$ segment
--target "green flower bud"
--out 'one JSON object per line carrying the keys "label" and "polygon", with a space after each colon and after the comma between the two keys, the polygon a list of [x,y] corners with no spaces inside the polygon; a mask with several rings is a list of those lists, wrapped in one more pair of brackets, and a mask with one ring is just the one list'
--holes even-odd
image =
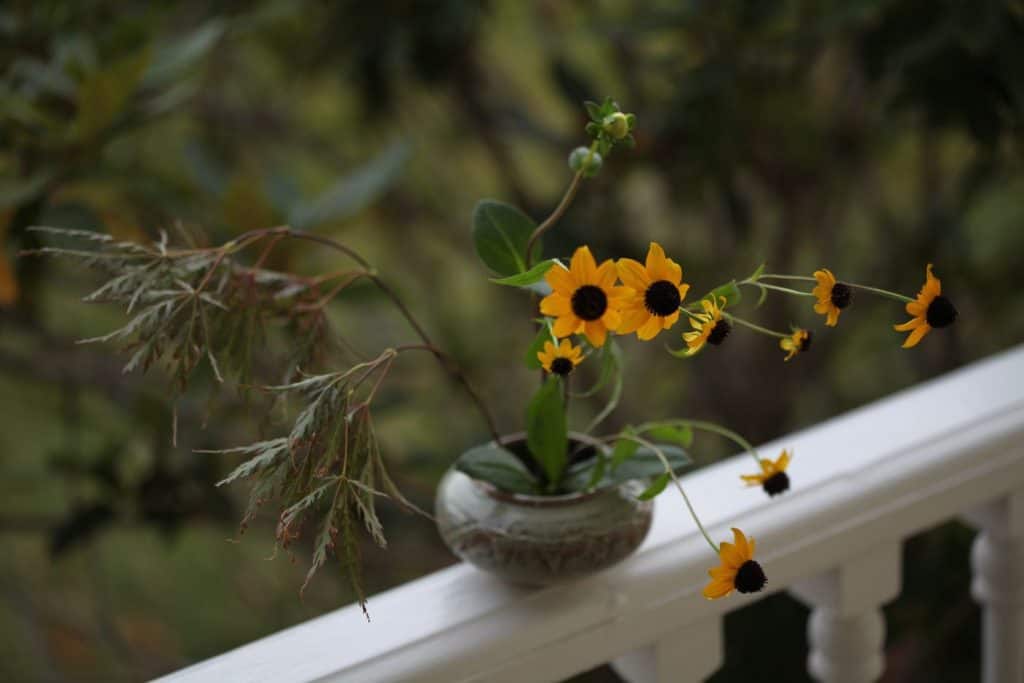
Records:
{"label": "green flower bud", "polygon": [[615,112],[603,118],[602,126],[603,130],[616,140],[622,139],[628,135],[630,131],[630,123],[627,115],[621,112]]}
{"label": "green flower bud", "polygon": [[601,155],[595,151],[591,151],[588,147],[580,146],[573,150],[570,155],[568,161],[569,167],[575,172],[582,172],[585,177],[594,177],[599,171],[603,162]]}

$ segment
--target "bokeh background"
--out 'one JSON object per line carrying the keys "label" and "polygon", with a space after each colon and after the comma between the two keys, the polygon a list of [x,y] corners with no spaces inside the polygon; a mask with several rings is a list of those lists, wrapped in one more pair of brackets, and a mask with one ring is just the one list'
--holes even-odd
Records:
{"label": "bokeh background", "polygon": [[[895,303],[860,295],[835,330],[825,330],[806,301],[770,298],[755,318],[777,329],[796,323],[818,331],[812,352],[786,364],[772,340],[738,330],[723,347],[690,362],[674,360],[655,346],[626,341],[627,387],[613,425],[678,415],[722,421],[757,443],[829,417],[1013,345],[1024,336],[1024,298],[1018,293],[1024,243],[1024,2],[948,0],[748,1],[360,1],[152,2],[13,0],[0,7],[0,671],[11,681],[136,680],[165,673],[353,601],[338,565],[328,564],[299,600],[309,547],[274,555],[272,511],[238,534],[246,487],[214,488],[237,460],[192,451],[243,444],[284,430],[259,404],[225,390],[211,403],[202,371],[178,403],[178,446],[171,446],[172,407],[161,371],[123,375],[116,348],[74,343],[122,323],[122,311],[79,302],[101,280],[68,262],[17,257],[40,244],[31,224],[96,229],[127,240],[149,240],[178,223],[205,228],[214,244],[247,230],[288,223],[356,246],[371,259],[488,396],[505,430],[518,430],[536,376],[520,362],[531,336],[531,303],[517,291],[488,285],[468,239],[471,208],[483,196],[515,203],[538,219],[551,210],[569,181],[566,154],[585,140],[582,101],[611,95],[639,118],[635,150],[615,150],[546,243],[548,256],[566,255],[584,241],[601,257],[642,256],[650,239],[661,242],[700,291],[769,263],[771,271],[809,273],[825,264],[842,277],[914,294],[930,261],[962,316],[909,353],[890,326],[905,316]],[[903,595],[888,608],[888,681],[970,681],[978,676],[978,611],[968,596],[970,530],[952,523],[907,543]],[[461,450],[487,438],[469,403],[428,359],[402,359],[383,390],[376,423],[393,473],[412,501],[429,508],[438,477]],[[805,680],[805,609],[777,595],[727,618],[727,666],[712,680]],[[429,521],[381,506],[390,549],[364,548],[367,589],[372,594],[452,563]],[[356,288],[331,307],[334,327],[365,352],[411,340],[400,318],[369,288]],[[334,256],[292,243],[274,251],[272,267],[305,274],[331,270]],[[731,454],[729,445],[701,439],[693,450],[701,463]],[[277,369],[273,347],[255,360],[268,380]],[[603,668],[573,680],[617,681]],[[599,406],[578,400],[579,421]]]}

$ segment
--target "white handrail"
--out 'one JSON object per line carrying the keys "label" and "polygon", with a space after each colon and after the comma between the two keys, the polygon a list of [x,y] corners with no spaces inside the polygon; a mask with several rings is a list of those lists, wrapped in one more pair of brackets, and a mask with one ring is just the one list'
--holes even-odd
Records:
{"label": "white handrail", "polygon": [[715,560],[672,491],[658,498],[653,531],[637,555],[609,571],[570,584],[535,590],[512,587],[461,563],[371,598],[369,625],[357,607],[346,607],[169,675],[164,681],[274,681],[532,682],[555,681],[653,645],[669,634],[708,620],[845,564],[871,548],[896,546],[908,536],[1024,488],[1024,346],[964,368],[761,447],[762,456],[775,456],[782,447],[794,450],[791,492],[770,500],[758,489],[742,489],[738,475],[752,470],[749,456],[737,456],[684,477],[684,484],[715,539],[729,540],[728,527],[736,525],[757,539],[759,558],[770,580],[765,593],[707,602],[699,593]]}

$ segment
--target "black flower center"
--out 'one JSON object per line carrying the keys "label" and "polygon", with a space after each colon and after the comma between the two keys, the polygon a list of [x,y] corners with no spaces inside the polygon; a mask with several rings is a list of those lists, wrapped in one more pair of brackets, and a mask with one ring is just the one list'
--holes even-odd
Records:
{"label": "black flower center", "polygon": [[732,326],[726,319],[719,319],[710,333],[707,339],[707,343],[717,346],[721,344],[726,338],[730,334]]}
{"label": "black flower center", "polygon": [[553,360],[550,365],[550,372],[561,376],[565,376],[572,372],[574,368],[572,361],[564,357],[558,357]]}
{"label": "black flower center", "polygon": [[571,306],[575,315],[581,319],[588,322],[600,319],[606,311],[608,304],[607,297],[603,290],[597,286],[587,284],[576,289],[571,298]]}
{"label": "black flower center", "polygon": [[928,324],[934,328],[942,328],[950,325],[955,321],[958,316],[958,312],[951,302],[947,297],[941,295],[935,297],[928,307],[926,313],[926,319]]}
{"label": "black flower center", "polygon": [[853,289],[849,286],[840,282],[838,282],[833,285],[830,298],[833,305],[839,309],[844,309],[851,303],[853,296]]}
{"label": "black flower center", "polygon": [[812,332],[808,330],[802,338],[798,346],[799,347],[799,351],[803,352],[809,350],[811,346],[812,342]]}
{"label": "black flower center", "polygon": [[738,570],[734,581],[735,589],[741,593],[750,593],[760,591],[766,583],[766,576],[761,566],[755,560],[747,560]]}
{"label": "black flower center", "polygon": [[677,312],[681,301],[677,286],[666,280],[660,280],[649,285],[645,292],[644,299],[645,308],[653,315],[665,317]]}
{"label": "black flower center", "polygon": [[774,496],[782,493],[789,489],[790,483],[788,475],[784,472],[778,472],[771,477],[763,482],[763,490],[770,496]]}

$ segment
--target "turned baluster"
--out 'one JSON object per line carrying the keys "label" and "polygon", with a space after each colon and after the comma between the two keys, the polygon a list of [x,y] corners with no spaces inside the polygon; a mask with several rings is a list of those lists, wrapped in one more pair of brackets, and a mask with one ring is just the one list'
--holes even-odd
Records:
{"label": "turned baluster", "polygon": [[807,631],[810,650],[808,657],[808,672],[817,680],[829,683],[867,683],[877,680],[884,670],[884,649],[885,625],[881,607],[899,594],[901,583],[900,542],[886,542],[847,559],[838,568],[796,583],[789,592],[813,609]]}

